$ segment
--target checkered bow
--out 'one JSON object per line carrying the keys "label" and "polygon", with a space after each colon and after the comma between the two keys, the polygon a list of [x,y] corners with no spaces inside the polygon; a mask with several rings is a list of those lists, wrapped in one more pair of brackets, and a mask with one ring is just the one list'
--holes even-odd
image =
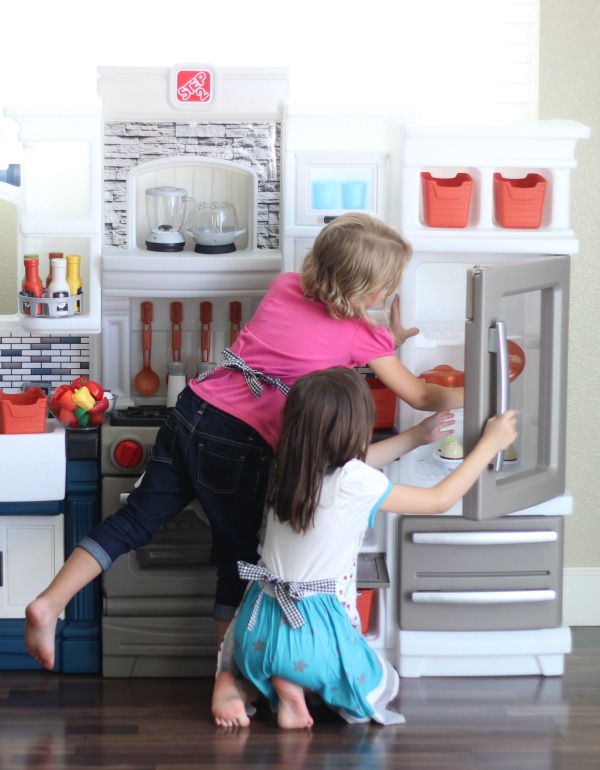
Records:
{"label": "checkered bow", "polygon": [[263,388],[263,382],[280,390],[284,395],[288,395],[290,387],[284,384],[277,378],[272,377],[260,371],[251,368],[243,359],[228,348],[223,351],[222,360],[214,367],[198,376],[197,382],[201,382],[217,370],[223,368],[241,371],[244,375],[248,386],[253,395],[258,398],[261,396]]}
{"label": "checkered bow", "polygon": [[[276,575],[263,566],[250,564],[246,562],[238,561],[238,570],[240,577],[247,580],[257,580],[273,586],[275,597],[284,614],[287,621],[292,628],[296,629],[304,625],[305,621],[296,603],[308,592],[336,593],[336,579],[329,579],[297,582],[293,581],[285,581],[280,577]],[[247,627],[251,631],[256,622],[260,605],[264,592],[264,585],[255,603]]]}

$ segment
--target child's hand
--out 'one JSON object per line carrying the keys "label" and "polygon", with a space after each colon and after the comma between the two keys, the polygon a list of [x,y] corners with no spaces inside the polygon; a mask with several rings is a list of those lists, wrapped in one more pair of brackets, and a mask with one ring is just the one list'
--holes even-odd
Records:
{"label": "child's hand", "polygon": [[418,431],[420,445],[435,443],[446,436],[454,433],[452,427],[455,423],[454,414],[450,411],[438,412],[425,419],[415,427]]}
{"label": "child's hand", "polygon": [[399,295],[395,295],[390,308],[390,330],[394,337],[396,347],[400,347],[405,341],[411,337],[415,336],[419,333],[419,329],[416,327],[412,327],[408,329],[404,329],[400,320],[399,299]]}
{"label": "child's hand", "polygon": [[516,439],[518,434],[516,428],[516,415],[514,410],[509,409],[502,414],[489,418],[484,429],[484,437],[488,438],[493,441],[497,452],[502,451],[512,444]]}

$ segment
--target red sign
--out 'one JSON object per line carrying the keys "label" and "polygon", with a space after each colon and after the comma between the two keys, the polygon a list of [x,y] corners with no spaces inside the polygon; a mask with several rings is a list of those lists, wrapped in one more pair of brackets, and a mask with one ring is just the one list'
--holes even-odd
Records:
{"label": "red sign", "polygon": [[182,103],[207,103],[211,101],[212,97],[212,89],[213,85],[211,72],[208,70],[179,70],[176,76],[176,101]]}

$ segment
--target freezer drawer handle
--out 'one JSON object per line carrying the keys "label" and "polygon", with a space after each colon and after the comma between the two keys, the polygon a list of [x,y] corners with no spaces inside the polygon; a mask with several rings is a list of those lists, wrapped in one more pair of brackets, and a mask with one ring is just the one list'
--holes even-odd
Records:
{"label": "freezer drawer handle", "polygon": [[556,592],[551,589],[542,589],[538,590],[496,591],[418,591],[411,594],[413,603],[432,604],[466,604],[475,605],[509,603],[513,604],[552,601],[556,599]]}
{"label": "freezer drawer handle", "polygon": [[543,543],[554,542],[558,540],[558,532],[550,530],[551,531],[507,532],[445,532],[441,533],[415,532],[412,536],[412,542],[416,544],[433,545],[505,545]]}

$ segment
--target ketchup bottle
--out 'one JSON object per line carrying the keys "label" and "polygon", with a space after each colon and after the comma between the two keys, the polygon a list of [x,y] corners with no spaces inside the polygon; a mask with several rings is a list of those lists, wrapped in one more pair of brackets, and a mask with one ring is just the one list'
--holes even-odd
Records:
{"label": "ketchup bottle", "polygon": [[[25,275],[22,282],[22,294],[28,297],[42,298],[43,294],[44,288],[39,275],[39,257],[35,254],[25,254],[24,259]],[[33,303],[35,309],[32,314],[32,303],[25,301],[23,303],[23,313],[27,315],[42,315],[42,310],[41,303]]]}

